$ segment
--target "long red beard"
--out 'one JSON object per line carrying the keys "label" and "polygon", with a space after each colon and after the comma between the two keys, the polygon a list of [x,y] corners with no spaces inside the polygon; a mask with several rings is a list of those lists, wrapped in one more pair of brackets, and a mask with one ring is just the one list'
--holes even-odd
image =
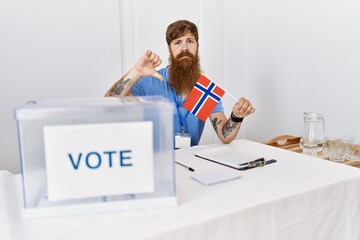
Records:
{"label": "long red beard", "polygon": [[[175,59],[171,52],[169,59],[170,64],[169,71],[169,83],[174,89],[177,94],[189,93],[199,78],[201,74],[198,52],[195,56],[188,52],[181,52]],[[181,59],[184,56],[188,56],[188,57]]]}

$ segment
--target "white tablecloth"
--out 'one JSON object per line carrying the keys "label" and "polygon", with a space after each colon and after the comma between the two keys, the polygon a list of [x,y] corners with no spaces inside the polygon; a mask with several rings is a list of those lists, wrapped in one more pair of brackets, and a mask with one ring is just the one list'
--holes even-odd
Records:
{"label": "white tablecloth", "polygon": [[[40,219],[24,220],[21,213],[22,205],[21,175],[12,175],[4,171],[0,172],[0,240],[11,239],[60,239],[172,239],[207,239],[298,240],[360,240],[360,170],[355,168],[245,140],[236,140],[228,146],[246,153],[275,158],[278,162],[264,167],[238,172],[240,179],[209,186],[205,186],[191,179],[192,172],[177,164],[177,192],[179,205],[175,207],[130,211],[123,211],[75,216]],[[227,171],[238,171],[194,157],[194,153],[205,148],[220,146],[219,144],[176,150],[176,160],[191,166],[198,172],[222,170]]]}

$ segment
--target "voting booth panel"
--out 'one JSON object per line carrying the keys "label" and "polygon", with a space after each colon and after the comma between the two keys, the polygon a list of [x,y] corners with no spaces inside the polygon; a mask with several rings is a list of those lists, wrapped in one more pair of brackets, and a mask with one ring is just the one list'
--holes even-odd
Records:
{"label": "voting booth panel", "polygon": [[15,109],[15,118],[17,122],[18,130],[21,161],[24,204],[24,217],[30,217],[53,216],[119,210],[172,206],[177,204],[175,188],[174,159],[174,143],[173,122],[174,108],[172,104],[160,96],[136,97],[85,99],[62,99],[46,100],[38,102],[32,101],[21,107]]}

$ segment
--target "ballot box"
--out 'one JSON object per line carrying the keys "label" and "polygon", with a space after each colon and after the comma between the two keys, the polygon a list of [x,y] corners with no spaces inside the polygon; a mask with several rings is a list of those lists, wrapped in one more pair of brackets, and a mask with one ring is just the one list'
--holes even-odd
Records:
{"label": "ballot box", "polygon": [[24,217],[28,218],[67,215],[111,211],[176,206],[177,202],[175,187],[174,146],[173,120],[175,111],[172,103],[159,96],[147,97],[98,98],[94,99],[51,99],[39,101],[30,101],[24,105],[15,109],[14,114],[17,123],[19,143],[23,190],[24,206]]}

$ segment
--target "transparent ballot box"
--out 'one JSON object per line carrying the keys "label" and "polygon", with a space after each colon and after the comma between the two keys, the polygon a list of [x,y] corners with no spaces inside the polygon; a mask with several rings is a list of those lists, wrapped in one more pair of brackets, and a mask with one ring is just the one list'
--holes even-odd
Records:
{"label": "transparent ballot box", "polygon": [[29,102],[25,105],[14,110],[15,118],[17,122],[21,163],[24,205],[24,214],[26,218],[80,214],[85,213],[173,206],[177,205],[177,200],[175,188],[174,143],[173,123],[174,111],[174,105],[160,96],[144,97],[101,98],[91,99],[59,99]]}

